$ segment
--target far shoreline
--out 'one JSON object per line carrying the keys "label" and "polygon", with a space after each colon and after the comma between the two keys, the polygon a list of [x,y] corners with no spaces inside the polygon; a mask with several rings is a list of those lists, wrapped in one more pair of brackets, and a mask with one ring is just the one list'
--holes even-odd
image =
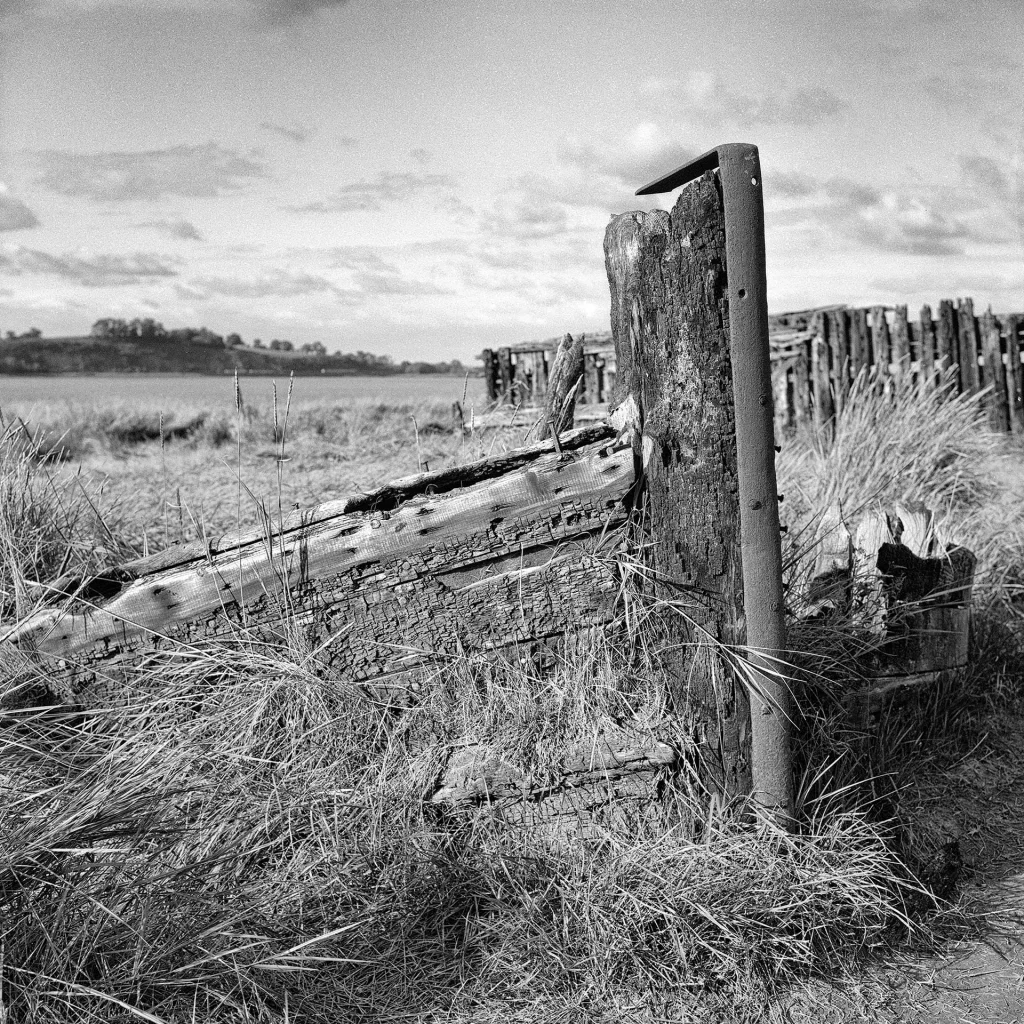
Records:
{"label": "far shoreline", "polygon": [[[192,371],[140,371],[80,371],[58,372],[22,372],[8,373],[0,371],[0,379],[59,379],[116,378],[120,379],[149,378],[180,378],[217,379],[232,378],[236,372],[207,373]],[[419,373],[361,373],[353,371],[340,371],[312,373],[289,370],[274,372],[245,370],[237,373],[239,378],[247,377],[271,378],[292,375],[297,379],[346,378],[361,378],[377,380],[435,377],[463,380],[467,377],[479,378],[484,375],[479,371],[460,373],[423,372]]]}

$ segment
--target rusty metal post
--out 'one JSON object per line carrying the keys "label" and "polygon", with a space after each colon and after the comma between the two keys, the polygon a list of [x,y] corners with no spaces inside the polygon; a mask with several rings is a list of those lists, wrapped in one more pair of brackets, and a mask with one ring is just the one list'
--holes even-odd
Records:
{"label": "rusty metal post", "polygon": [[738,143],[720,146],[637,191],[637,195],[669,192],[715,168],[719,170],[724,205],[731,356],[735,410],[744,606],[750,666],[756,679],[749,688],[751,709],[753,799],[762,812],[787,827],[795,815],[791,746],[793,714],[792,694],[782,669],[786,650],[779,512],[775,464],[773,405],[768,327],[763,195],[758,149],[755,145]]}

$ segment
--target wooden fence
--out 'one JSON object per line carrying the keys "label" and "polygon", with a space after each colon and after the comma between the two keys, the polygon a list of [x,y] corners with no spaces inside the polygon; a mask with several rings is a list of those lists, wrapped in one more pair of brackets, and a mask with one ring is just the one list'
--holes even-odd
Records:
{"label": "wooden fence", "polygon": [[[526,342],[493,350],[487,347],[481,355],[488,398],[493,402],[502,401],[517,405],[542,405],[547,394],[548,383],[560,338],[536,342]],[[610,332],[586,334],[583,339],[584,357],[584,370],[577,396],[578,404],[591,405],[608,402],[615,388],[616,370],[615,346]]]}
{"label": "wooden fence", "polygon": [[910,374],[914,380],[933,379],[942,368],[957,367],[955,381],[958,393],[974,393],[990,387],[983,399],[992,430],[1024,433],[1024,371],[1021,364],[1023,314],[993,315],[991,308],[978,317],[971,298],[940,301],[935,318],[931,306],[923,305],[916,320],[910,320],[906,306],[861,308],[829,307],[774,316],[770,334],[777,432],[782,432],[806,421],[822,427],[843,409],[853,381],[863,372],[881,379]]}
{"label": "wooden fence", "polygon": [[[711,170],[683,190],[672,212],[622,214],[606,234],[620,420],[556,434],[551,439],[473,463],[393,482],[376,491],[293,513],[250,534],[178,547],[86,578],[69,577],[46,583],[47,602],[0,636],[0,670],[12,681],[8,693],[48,691],[63,701],[86,705],[111,698],[130,669],[182,657],[191,665],[232,657],[232,649],[262,642],[297,644],[319,670],[394,709],[415,701],[459,660],[505,654],[540,657],[591,629],[616,630],[627,644],[634,639],[624,608],[631,587],[665,612],[657,665],[671,706],[664,721],[608,721],[535,778],[510,773],[499,754],[472,735],[451,747],[425,800],[435,803],[489,804],[522,821],[553,815],[598,816],[618,801],[654,804],[666,773],[700,778],[707,789],[727,799],[751,793],[751,692],[761,654],[746,649],[750,607],[744,606],[747,550],[742,550],[737,421],[728,303],[722,193]],[[928,595],[944,580],[942,557],[922,558],[900,546],[894,530],[891,577],[911,565],[919,594]],[[762,453],[765,492],[748,508],[777,510],[771,429]],[[912,633],[925,621],[892,614],[905,598],[900,587],[889,590],[886,621]],[[898,675],[921,663],[904,655],[889,665]],[[839,556],[822,569],[830,580],[847,567]],[[770,418],[770,397],[754,393],[753,404]],[[770,540],[779,555],[777,511]],[[759,351],[767,387],[767,351]],[[781,617],[782,580],[774,610]]]}

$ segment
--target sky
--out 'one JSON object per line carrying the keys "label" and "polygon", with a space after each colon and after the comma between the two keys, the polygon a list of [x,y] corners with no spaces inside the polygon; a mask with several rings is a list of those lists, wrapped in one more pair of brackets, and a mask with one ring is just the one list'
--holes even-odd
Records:
{"label": "sky", "polygon": [[637,200],[634,190],[716,144],[750,141],[760,148],[765,198],[769,310],[776,312],[832,303],[911,305],[970,295],[981,309],[1024,311],[1024,4],[1017,0],[542,0],[0,0],[0,329],[81,335],[100,317],[153,317],[170,328],[188,325],[265,340],[322,341],[329,350],[370,351],[400,359],[471,359],[485,347],[608,327],[609,301],[602,249],[604,230],[613,213],[671,205],[672,195]]}

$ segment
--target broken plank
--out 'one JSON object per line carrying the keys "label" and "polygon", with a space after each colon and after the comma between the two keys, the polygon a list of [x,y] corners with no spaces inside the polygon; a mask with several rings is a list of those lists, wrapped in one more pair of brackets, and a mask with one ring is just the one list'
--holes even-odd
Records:
{"label": "broken plank", "polygon": [[626,498],[635,480],[631,449],[599,441],[570,452],[533,451],[512,471],[447,494],[429,493],[437,476],[417,478],[418,496],[409,494],[409,484],[387,490],[404,500],[389,510],[363,501],[355,511],[330,513],[321,506],[287,518],[284,531],[246,537],[241,544],[135,577],[108,597],[69,597],[24,619],[0,644],[41,667],[65,699],[155,652],[247,636],[266,638],[300,630],[309,649],[321,648],[321,658],[353,682],[368,680],[463,651],[488,650],[608,620],[617,588],[613,573],[599,571],[586,545],[567,545],[599,536],[626,521]]}

